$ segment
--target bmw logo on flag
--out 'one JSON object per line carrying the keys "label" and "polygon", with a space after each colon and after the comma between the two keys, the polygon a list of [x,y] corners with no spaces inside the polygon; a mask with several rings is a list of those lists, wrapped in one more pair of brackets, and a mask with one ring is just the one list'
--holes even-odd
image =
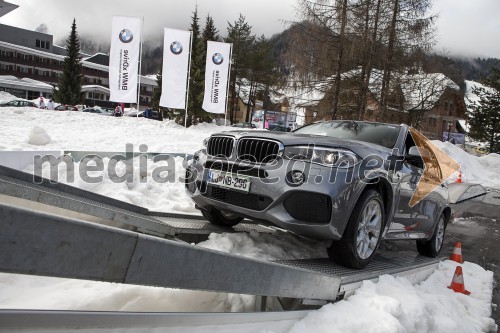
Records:
{"label": "bmw logo on flag", "polygon": [[223,63],[224,59],[222,55],[223,54],[217,53],[215,53],[212,57],[212,59],[214,63],[214,64],[219,65]]}
{"label": "bmw logo on flag", "polygon": [[130,30],[126,29],[123,29],[119,34],[119,38],[121,42],[126,43],[130,43],[133,39],[133,34]]}
{"label": "bmw logo on flag", "polygon": [[183,49],[183,47],[181,43],[177,41],[175,41],[170,45],[170,49],[173,54],[178,55],[182,53]]}

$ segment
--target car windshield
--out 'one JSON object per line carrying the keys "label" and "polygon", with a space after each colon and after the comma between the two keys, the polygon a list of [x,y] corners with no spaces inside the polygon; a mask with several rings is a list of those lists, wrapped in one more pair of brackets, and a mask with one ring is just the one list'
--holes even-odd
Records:
{"label": "car windshield", "polygon": [[400,126],[396,125],[350,121],[330,121],[311,124],[295,130],[294,133],[299,134],[306,134],[326,136],[337,138],[355,140],[376,144],[388,148],[393,148],[399,134]]}

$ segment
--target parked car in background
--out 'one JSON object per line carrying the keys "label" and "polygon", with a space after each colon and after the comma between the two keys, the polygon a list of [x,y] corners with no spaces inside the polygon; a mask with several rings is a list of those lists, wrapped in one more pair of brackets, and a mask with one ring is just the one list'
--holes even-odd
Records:
{"label": "parked car in background", "polygon": [[[425,147],[425,137],[407,126],[357,121],[327,121],[307,125],[290,133],[271,131],[253,131],[239,130],[216,133],[204,141],[205,148],[195,153],[191,164],[186,170],[186,191],[206,219],[217,225],[234,226],[246,218],[269,222],[279,227],[304,236],[332,241],[327,253],[331,260],[348,267],[363,268],[370,262],[382,240],[414,240],[420,254],[433,257],[439,255],[451,213],[448,198],[448,189],[441,179],[441,166],[429,144],[421,156],[415,142]],[[430,178],[437,187],[414,204],[411,199],[424,172],[424,161],[426,168],[426,180]],[[417,142],[412,136],[419,134]]]}
{"label": "parked car in background", "polygon": [[[139,112],[130,112],[126,114],[127,116],[132,117],[145,117],[145,112],[143,111]],[[158,111],[152,111],[152,118],[149,119],[153,119],[157,120],[158,118]]]}
{"label": "parked car in background", "polygon": [[8,102],[2,103],[1,102],[0,107],[31,107],[38,108],[38,107],[34,102],[23,100],[13,100]]}
{"label": "parked car in background", "polygon": [[476,147],[474,150],[477,156],[478,155],[484,155],[488,153],[488,149],[487,148],[483,146],[478,146],[480,147]]}
{"label": "parked car in background", "polygon": [[240,122],[242,123],[237,123],[231,126],[233,127],[246,128],[250,128],[254,129],[257,128],[255,124],[250,123],[246,122]]}
{"label": "parked car in background", "polygon": [[66,105],[60,104],[62,105],[56,106],[54,110],[59,111],[79,111],[77,107],[76,106]]}
{"label": "parked car in background", "polygon": [[97,114],[101,115],[110,116],[112,115],[112,112],[104,109],[98,108],[86,108],[82,110],[82,112],[89,113]]}
{"label": "parked car in background", "polygon": [[275,126],[270,127],[272,126],[270,126],[269,130],[271,131],[286,132],[290,132],[291,130],[292,129],[281,125],[277,125]]}

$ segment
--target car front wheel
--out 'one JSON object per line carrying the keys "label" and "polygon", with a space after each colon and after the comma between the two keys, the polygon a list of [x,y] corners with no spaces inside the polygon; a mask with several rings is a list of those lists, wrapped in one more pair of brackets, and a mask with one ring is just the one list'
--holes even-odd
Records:
{"label": "car front wheel", "polygon": [[375,190],[368,190],[361,195],[352,212],[350,218],[343,235],[339,241],[334,241],[328,251],[330,259],[344,266],[359,269],[364,268],[372,259],[381,240],[385,216],[383,200],[380,194]]}
{"label": "car front wheel", "polygon": [[216,208],[212,208],[211,210],[202,210],[202,215],[211,223],[216,225],[228,227],[232,227],[236,225],[244,219],[230,212],[220,210]]}
{"label": "car front wheel", "polygon": [[419,240],[416,243],[418,252],[423,255],[430,257],[437,257],[439,254],[443,245],[446,228],[447,223],[444,215],[441,215],[436,226],[433,237],[429,240],[425,241]]}

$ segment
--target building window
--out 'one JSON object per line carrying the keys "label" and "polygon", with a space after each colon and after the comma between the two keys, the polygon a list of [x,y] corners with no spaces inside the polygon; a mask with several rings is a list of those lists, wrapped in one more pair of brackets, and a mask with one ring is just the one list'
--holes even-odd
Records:
{"label": "building window", "polygon": [[50,42],[47,41],[46,44],[46,49],[49,49],[50,47]]}
{"label": "building window", "polygon": [[40,48],[41,41],[38,39],[36,39],[36,47],[39,48]]}

